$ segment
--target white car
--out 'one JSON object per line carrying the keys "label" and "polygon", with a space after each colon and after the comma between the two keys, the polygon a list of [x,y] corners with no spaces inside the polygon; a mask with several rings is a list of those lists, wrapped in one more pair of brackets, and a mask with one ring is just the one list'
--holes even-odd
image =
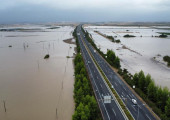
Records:
{"label": "white car", "polygon": [[135,104],[137,104],[137,101],[134,99],[132,99],[132,103]]}

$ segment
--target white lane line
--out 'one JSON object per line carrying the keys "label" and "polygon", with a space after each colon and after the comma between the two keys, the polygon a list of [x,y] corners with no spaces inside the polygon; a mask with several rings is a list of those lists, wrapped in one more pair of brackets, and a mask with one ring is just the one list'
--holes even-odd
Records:
{"label": "white lane line", "polygon": [[131,98],[127,95],[127,96],[129,99]]}
{"label": "white lane line", "polygon": [[128,95],[132,98],[133,98],[130,94]]}
{"label": "white lane line", "polygon": [[117,87],[116,81],[115,84]]}
{"label": "white lane line", "polygon": [[100,85],[102,89],[102,84],[100,84]]}
{"label": "white lane line", "polygon": [[123,87],[125,90],[126,92],[126,89],[127,88]]}
{"label": "white lane line", "polygon": [[138,105],[140,109],[142,109],[140,105]]}
{"label": "white lane line", "polygon": [[149,120],[151,120],[147,114],[145,115],[147,116]]}
{"label": "white lane line", "polygon": [[116,117],[116,113],[112,107],[112,110],[114,113]]}
{"label": "white lane line", "polygon": [[132,93],[132,95],[136,100],[136,98]]}
{"label": "white lane line", "polygon": [[124,92],[122,92],[122,95],[125,96]]}
{"label": "white lane line", "polygon": [[132,105],[132,108],[136,111],[135,107]]}

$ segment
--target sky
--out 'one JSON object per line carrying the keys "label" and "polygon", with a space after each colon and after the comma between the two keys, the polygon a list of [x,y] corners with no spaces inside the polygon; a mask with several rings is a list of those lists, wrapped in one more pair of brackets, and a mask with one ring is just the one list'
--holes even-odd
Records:
{"label": "sky", "polygon": [[13,23],[46,22],[170,22],[170,0],[0,0],[0,23]]}

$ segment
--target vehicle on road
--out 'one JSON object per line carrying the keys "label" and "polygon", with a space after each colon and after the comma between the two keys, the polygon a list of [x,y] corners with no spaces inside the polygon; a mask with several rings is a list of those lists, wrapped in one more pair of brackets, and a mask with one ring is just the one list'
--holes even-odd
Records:
{"label": "vehicle on road", "polygon": [[138,102],[134,99],[132,99],[132,103],[136,105],[137,103]]}

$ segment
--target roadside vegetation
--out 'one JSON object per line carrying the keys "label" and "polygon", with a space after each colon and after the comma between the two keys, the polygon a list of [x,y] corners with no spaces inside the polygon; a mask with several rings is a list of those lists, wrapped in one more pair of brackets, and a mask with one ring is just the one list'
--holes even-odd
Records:
{"label": "roadside vegetation", "polygon": [[164,32],[157,32],[160,34],[170,35],[170,33]]}
{"label": "roadside vegetation", "polygon": [[[161,88],[163,87],[157,86],[156,86],[153,80],[149,74],[145,76],[143,71],[138,72],[140,73],[134,73],[136,74],[132,75],[126,70],[128,69],[123,69],[123,70],[120,68],[120,60],[116,60],[119,61],[118,63],[115,63],[116,56],[114,52],[110,50],[107,51],[107,54],[105,54],[101,51],[97,47],[94,42],[90,37],[89,33],[84,31],[85,34],[87,39],[91,44],[100,54],[110,65],[116,68],[118,68],[118,72],[123,78],[131,87],[135,86],[134,90],[136,91],[136,92],[152,109],[162,120],[170,120],[170,93],[167,87]],[[167,61],[169,61],[170,56],[166,56],[163,58]],[[111,86],[108,82],[110,81],[107,81],[110,88]],[[107,78],[105,77],[104,77],[105,79]]]}
{"label": "roadside vegetation", "polygon": [[108,39],[112,41],[113,42],[118,43],[122,42],[119,40],[114,40],[116,39],[112,36],[109,36],[101,33],[98,31],[93,31]]}
{"label": "roadside vegetation", "polygon": [[170,57],[168,56],[164,56],[163,59],[166,63],[167,61],[167,66],[169,66],[170,68]]}
{"label": "roadside vegetation", "polygon": [[127,35],[122,36],[127,38],[132,37],[137,37],[133,35],[125,34]]}
{"label": "roadside vegetation", "polygon": [[161,38],[167,38],[168,36],[167,35],[162,33],[162,34],[158,36]]}
{"label": "roadside vegetation", "polygon": [[76,31],[76,28],[73,33],[74,38],[75,37],[77,45],[77,54],[74,60],[75,75],[74,92],[75,110],[75,111],[72,117],[73,120],[101,120],[102,118],[99,110],[98,105],[95,98],[90,84],[90,79],[89,81],[85,66],[84,65],[83,59],[80,53],[80,47],[78,43]]}

